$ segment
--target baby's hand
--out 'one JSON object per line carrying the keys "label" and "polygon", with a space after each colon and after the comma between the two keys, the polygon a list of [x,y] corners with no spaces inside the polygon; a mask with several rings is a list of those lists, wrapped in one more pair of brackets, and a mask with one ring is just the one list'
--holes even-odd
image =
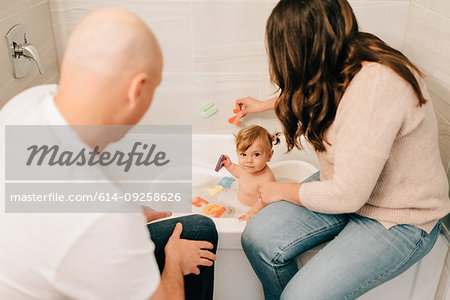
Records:
{"label": "baby's hand", "polygon": [[225,157],[222,163],[223,164],[225,168],[229,169],[232,165],[231,159],[225,154],[224,153],[224,157]]}
{"label": "baby's hand", "polygon": [[243,215],[238,218],[240,220],[244,220],[248,223],[251,218],[257,213],[253,212],[247,212],[247,213]]}

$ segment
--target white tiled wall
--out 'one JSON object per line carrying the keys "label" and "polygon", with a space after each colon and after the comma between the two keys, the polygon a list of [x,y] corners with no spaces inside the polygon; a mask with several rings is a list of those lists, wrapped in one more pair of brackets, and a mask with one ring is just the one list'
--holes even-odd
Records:
{"label": "white tiled wall", "polygon": [[[407,27],[404,40],[403,51],[412,61],[424,71],[430,94],[437,116],[439,129],[439,142],[442,162],[447,168],[447,172],[450,183],[450,160],[450,0],[412,0],[411,2]],[[450,260],[447,258],[441,278],[441,283],[435,299],[449,299],[450,279],[448,270],[450,270]],[[450,232],[450,215],[444,218],[444,229]]]}
{"label": "white tiled wall", "polygon": [[[47,0],[20,0],[16,1],[4,0],[0,0],[0,35],[4,36],[0,40],[0,57],[0,107],[12,97],[26,88],[39,84],[57,82],[58,74],[58,67],[53,36],[52,24]],[[41,76],[35,66],[32,71],[26,78],[15,79],[12,74],[12,67],[9,58],[9,51],[5,37],[10,28],[19,23],[24,25],[27,30],[27,34],[28,42],[32,43],[37,49],[43,65],[44,73]]]}
{"label": "white tiled wall", "polygon": [[[148,124],[192,124],[194,133],[232,133],[238,128],[228,123],[227,119],[233,115],[232,111],[235,99],[248,96],[264,99],[269,98],[275,91],[269,82],[267,60],[264,43],[264,32],[266,20],[277,1],[273,0],[167,0],[163,1],[115,0],[49,0],[59,58],[61,58],[68,36],[75,25],[89,12],[99,7],[110,6],[127,8],[142,17],[153,30],[161,43],[165,59],[163,83],[157,91],[152,107],[142,122]],[[400,49],[405,32],[409,4],[409,0],[366,0],[350,2],[354,8],[362,29],[377,34],[393,46]],[[259,123],[271,130],[281,129],[272,111],[245,117],[245,124]],[[213,99],[220,112],[207,119],[203,119],[198,110],[200,105]]]}
{"label": "white tiled wall", "polygon": [[447,166],[450,160],[450,0],[412,0],[410,7],[408,22],[404,40],[403,51],[411,60],[414,63],[420,67],[426,75],[426,79],[430,92],[431,99],[435,108],[439,126],[439,138],[441,153],[441,157],[444,165]]}

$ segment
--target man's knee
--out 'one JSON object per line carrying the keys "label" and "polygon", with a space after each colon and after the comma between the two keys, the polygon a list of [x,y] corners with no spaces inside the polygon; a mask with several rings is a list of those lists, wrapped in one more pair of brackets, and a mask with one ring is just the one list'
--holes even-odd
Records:
{"label": "man's knee", "polygon": [[202,240],[210,242],[214,245],[214,249],[217,247],[218,239],[218,235],[216,227],[214,222],[211,218],[201,215],[196,214],[184,217],[180,220],[183,225],[183,232],[181,236],[183,238],[195,240]]}

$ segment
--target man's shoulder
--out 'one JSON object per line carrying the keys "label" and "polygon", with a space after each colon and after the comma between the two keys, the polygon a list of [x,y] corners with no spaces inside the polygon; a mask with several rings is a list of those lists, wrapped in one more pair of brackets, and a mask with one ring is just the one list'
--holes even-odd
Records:
{"label": "man's shoulder", "polygon": [[33,124],[32,121],[36,124],[39,120],[40,114],[45,108],[45,103],[52,100],[57,90],[57,84],[48,84],[46,85],[41,85],[33,87],[23,91],[12,98],[6,103],[0,111],[0,114],[2,123],[11,125],[16,124]]}

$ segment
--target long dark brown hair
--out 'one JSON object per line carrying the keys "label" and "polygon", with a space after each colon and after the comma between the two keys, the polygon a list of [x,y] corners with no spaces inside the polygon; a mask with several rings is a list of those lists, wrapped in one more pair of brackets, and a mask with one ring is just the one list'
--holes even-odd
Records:
{"label": "long dark brown hair", "polygon": [[390,68],[410,83],[418,99],[419,107],[426,102],[414,74],[423,75],[402,53],[392,48],[374,35],[359,31],[357,22],[352,9],[346,0],[281,0],[273,10],[266,24],[266,40],[270,69],[271,81],[277,85],[281,92],[275,106],[275,112],[282,124],[289,152],[294,147],[302,149],[300,138],[303,134],[317,151],[325,151],[326,131],[334,121],[338,105],[349,83],[362,67],[362,61],[377,62]]}

